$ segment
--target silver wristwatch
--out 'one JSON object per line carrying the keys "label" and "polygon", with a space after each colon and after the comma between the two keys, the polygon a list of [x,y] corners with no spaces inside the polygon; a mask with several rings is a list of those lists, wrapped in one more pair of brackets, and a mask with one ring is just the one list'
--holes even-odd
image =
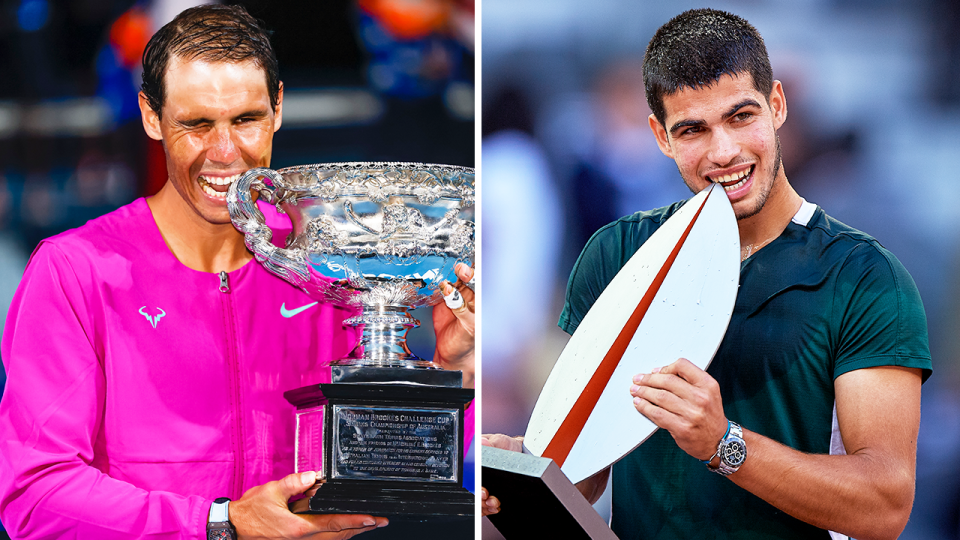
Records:
{"label": "silver wristwatch", "polygon": [[[743,431],[740,425],[732,421],[728,421],[728,428],[726,433],[719,443],[717,450],[714,455],[704,462],[709,470],[725,476],[735,473],[745,461],[747,454],[747,449],[743,437]],[[711,464],[713,458],[718,456],[720,457],[719,467],[714,468]]]}

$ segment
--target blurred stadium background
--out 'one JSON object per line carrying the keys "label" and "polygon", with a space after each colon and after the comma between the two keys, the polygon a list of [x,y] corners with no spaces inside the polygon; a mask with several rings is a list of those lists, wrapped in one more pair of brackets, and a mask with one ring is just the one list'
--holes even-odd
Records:
{"label": "blurred stadium background", "polygon": [[[485,0],[481,7],[482,51],[482,432],[522,434],[539,391],[568,337],[556,327],[569,270],[590,234],[615,218],[689,197],[672,162],[660,153],[649,131],[640,68],[646,44],[660,25],[687,8],[712,7],[738,13],[757,27],[766,40],[776,78],[783,81],[790,115],[780,132],[786,174],[800,194],[835,217],[874,236],[901,259],[918,284],[927,311],[935,372],[924,386],[915,503],[904,540],[960,539],[960,373],[958,369],[957,244],[960,221],[957,158],[960,153],[960,6],[956,0],[746,0],[717,2],[632,0],[582,2],[575,0]],[[484,538],[500,537],[484,519]],[[609,515],[608,500],[596,505],[602,515]]]}

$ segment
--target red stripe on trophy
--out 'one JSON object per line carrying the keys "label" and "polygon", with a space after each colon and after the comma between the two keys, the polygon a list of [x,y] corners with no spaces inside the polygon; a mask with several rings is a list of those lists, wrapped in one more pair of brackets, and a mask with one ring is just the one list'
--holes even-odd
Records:
{"label": "red stripe on trophy", "polygon": [[646,312],[656,295],[712,191],[706,197],[641,300],[580,395],[569,413],[543,452],[543,456],[552,459],[561,467],[579,436],[640,324]]}

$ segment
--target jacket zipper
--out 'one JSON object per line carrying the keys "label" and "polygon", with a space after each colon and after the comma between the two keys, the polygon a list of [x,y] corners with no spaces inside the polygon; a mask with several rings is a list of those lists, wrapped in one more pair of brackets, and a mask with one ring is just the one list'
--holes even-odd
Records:
{"label": "jacket zipper", "polygon": [[239,357],[237,347],[237,334],[235,324],[235,311],[227,272],[222,271],[218,274],[220,280],[218,290],[222,293],[221,298],[226,338],[225,349],[227,353],[228,369],[228,374],[231,380],[233,412],[235,427],[234,450],[235,460],[233,490],[233,498],[239,498],[242,494],[243,480],[245,475],[244,460],[244,443],[242,413],[244,408],[241,402],[242,396],[240,385]]}
{"label": "jacket zipper", "polygon": [[219,274],[220,280],[219,291],[223,293],[228,293],[230,292],[228,276],[227,272],[221,271]]}

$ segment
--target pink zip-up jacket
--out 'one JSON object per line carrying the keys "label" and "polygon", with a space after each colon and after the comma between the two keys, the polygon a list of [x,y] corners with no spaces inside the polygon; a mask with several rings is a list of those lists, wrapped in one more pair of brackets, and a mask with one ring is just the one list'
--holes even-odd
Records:
{"label": "pink zip-up jacket", "polygon": [[[10,310],[0,349],[8,379],[0,406],[0,520],[14,538],[203,538],[211,500],[223,496],[237,499],[249,488],[280,478],[294,471],[294,410],[281,395],[287,390],[329,380],[329,362],[350,353],[360,337],[354,330],[343,330],[341,322],[351,312],[313,301],[301,291],[269,273],[254,261],[229,274],[224,285],[219,275],[191,270],[170,253],[143,198],[114,212],[43,242],[31,258]],[[467,419],[470,442],[473,422],[472,406]]]}

